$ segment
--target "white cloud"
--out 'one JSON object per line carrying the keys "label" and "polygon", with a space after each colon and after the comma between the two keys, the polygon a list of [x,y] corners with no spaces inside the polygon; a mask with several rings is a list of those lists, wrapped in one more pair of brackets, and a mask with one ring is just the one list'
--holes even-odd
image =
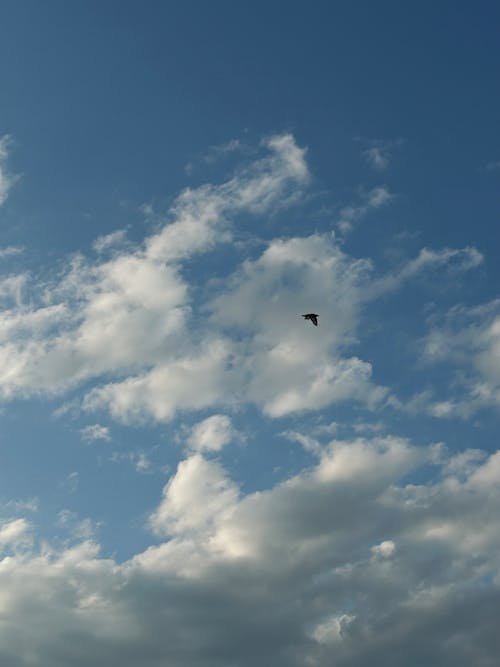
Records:
{"label": "white cloud", "polygon": [[12,499],[6,502],[2,507],[9,511],[13,510],[17,512],[22,511],[37,512],[39,508],[39,498],[34,497],[21,500],[16,500]]}
{"label": "white cloud", "polygon": [[[370,403],[382,399],[385,391],[370,384],[371,365],[354,357],[342,358],[339,351],[353,339],[357,325],[363,285],[372,268],[369,262],[353,259],[343,253],[330,235],[313,235],[308,237],[273,241],[256,261],[246,261],[229,282],[229,288],[217,297],[211,306],[214,321],[228,329],[236,327],[248,337],[244,344],[245,356],[241,359],[235,350],[238,361],[236,365],[246,382],[246,393],[249,400],[263,405],[263,409],[272,416],[280,416],[297,410],[317,409],[336,401],[353,398]],[[319,328],[305,327],[300,314],[312,311],[321,313]]]}
{"label": "white cloud", "polygon": [[439,319],[435,318],[423,343],[423,360],[428,364],[452,364],[449,371],[454,381],[449,383],[453,388],[449,395],[437,401],[431,395],[425,407],[437,417],[455,417],[468,418],[481,408],[488,407],[500,408],[500,301],[494,300],[484,305],[470,308],[461,306],[452,307],[444,318]]}
{"label": "white cloud", "polygon": [[[63,392],[81,382],[85,387],[84,409],[106,409],[119,420],[169,421],[182,411],[209,410],[214,414],[191,426],[185,442],[186,456],[166,485],[147,522],[157,537],[150,545],[125,562],[101,555],[95,537],[98,524],[67,509],[59,512],[57,526],[76,546],[57,549],[42,541],[39,553],[33,549],[33,527],[25,518],[9,519],[0,525],[0,610],[0,662],[17,667],[109,665],[249,667],[258,664],[293,667],[330,665],[334,654],[337,667],[407,664],[452,665],[493,665],[498,653],[496,610],[500,602],[499,547],[500,453],[471,448],[452,455],[441,445],[416,445],[402,437],[378,435],[380,422],[353,421],[351,428],[368,436],[343,441],[338,435],[344,425],[333,422],[302,433],[296,423],[282,434],[305,449],[312,464],[270,488],[247,493],[214,455],[238,436],[230,418],[220,412],[228,405],[256,404],[269,417],[278,418],[351,400],[371,409],[396,399],[373,379],[371,362],[354,353],[366,304],[431,270],[468,271],[483,260],[476,248],[427,250],[382,276],[370,260],[349,256],[330,233],[270,239],[261,255],[251,255],[228,276],[207,285],[189,284],[190,261],[231,238],[233,219],[240,214],[266,214],[291,203],[310,179],[304,152],[288,134],[266,141],[266,156],[247,165],[226,182],[181,193],[160,229],[139,246],[116,249],[111,258],[92,261],[76,256],[63,276],[36,287],[27,275],[9,276],[0,285],[0,383],[4,397]],[[426,342],[427,357],[471,368],[472,386],[484,404],[498,400],[500,331],[497,303],[481,311],[466,310],[435,327]],[[407,409],[426,409],[441,417],[464,409],[467,396],[439,399],[422,391]],[[393,198],[388,189],[380,186],[365,194],[360,206],[344,210],[347,225]],[[153,471],[148,451],[113,452],[112,462],[129,461],[139,473]],[[83,440],[110,440],[109,429],[96,422],[80,430]],[[121,230],[95,241],[99,253],[124,241]],[[71,494],[77,490],[79,475],[75,470],[60,485]],[[314,328],[300,317],[312,308],[320,313],[320,327]],[[33,509],[17,503],[11,509]]]}
{"label": "white cloud", "polygon": [[246,169],[241,170],[233,178],[218,186],[205,185],[194,190],[186,189],[178,198],[172,209],[174,221],[166,226],[156,235],[149,239],[146,245],[147,257],[157,260],[178,260],[213,247],[217,241],[228,241],[231,233],[226,218],[241,211],[248,211],[262,214],[272,206],[282,203],[299,189],[307,184],[310,178],[305,158],[305,150],[298,147],[293,137],[287,134],[270,138],[266,143],[271,155],[251,163]]}
{"label": "white cloud", "polygon": [[363,154],[369,164],[375,169],[380,171],[384,170],[388,167],[390,159],[389,152],[381,146],[373,146],[373,147],[366,149]]}
{"label": "white cloud", "polygon": [[168,483],[164,490],[164,498],[157,510],[151,515],[150,522],[156,533],[163,535],[185,534],[194,531],[202,533],[211,529],[212,523],[231,510],[238,496],[238,491],[235,485],[229,481],[220,464],[208,461],[197,453],[180,463],[177,473]]}
{"label": "white cloud", "polygon": [[152,463],[145,452],[140,452],[135,455],[134,462],[134,466],[137,472],[144,473],[149,472],[152,467]]}
{"label": "white cloud", "polygon": [[[78,313],[79,323],[69,339],[66,335],[47,336],[58,322],[72,321],[76,316],[65,303],[26,312],[4,313],[3,327],[8,342],[15,331],[19,353],[14,356],[12,343],[5,344],[4,393],[14,381],[29,386],[60,385],[109,371],[125,372],[125,379],[94,387],[87,395],[83,406],[90,411],[106,407],[116,419],[127,421],[151,418],[168,422],[178,410],[196,410],[232,402],[248,401],[260,404],[267,414],[276,417],[302,410],[317,409],[335,402],[353,399],[373,407],[385,399],[388,391],[371,383],[371,364],[354,356],[345,356],[344,350],[355,341],[362,304],[386,292],[396,289],[425,269],[455,263],[462,271],[473,267],[482,259],[475,249],[432,251],[426,249],[396,272],[376,278],[372,263],[345,255],[330,234],[271,241],[258,259],[245,261],[206,307],[211,314],[201,330],[184,328],[190,312],[183,303],[187,289],[174,269],[134,255],[119,256],[91,271],[77,262],[59,289],[85,295]],[[321,310],[319,328],[305,327],[300,314],[311,309]],[[20,332],[28,340],[19,350]],[[143,366],[146,370],[134,373]]]}
{"label": "white cloud", "polygon": [[466,271],[476,267],[481,264],[483,260],[483,255],[474,247],[468,246],[462,249],[453,249],[447,248],[437,251],[427,248],[423,248],[415,259],[407,263],[402,269],[399,274],[399,279],[403,279],[410,278],[425,269],[430,267],[447,265],[462,271]]}
{"label": "white cloud", "polygon": [[88,425],[80,430],[81,435],[82,439],[86,442],[93,442],[99,440],[110,441],[111,437],[110,432],[108,427],[97,424]]}
{"label": "white cloud", "polygon": [[[36,392],[58,393],[83,381],[105,373],[125,376],[132,371],[151,369],[157,378],[162,375],[162,369],[178,368],[182,374],[192,358],[203,354],[209,343],[205,342],[196,351],[185,328],[190,314],[190,290],[180,271],[179,262],[230,238],[230,216],[242,212],[264,213],[274,206],[281,206],[307,183],[309,177],[303,149],[299,148],[291,135],[283,135],[266,141],[267,156],[250,163],[222,185],[186,190],[176,200],[162,229],[134,251],[121,251],[107,261],[89,262],[79,255],[73,258],[63,279],[38,287],[30,284],[29,306],[22,304],[22,291],[27,289],[27,275],[5,278],[0,286],[0,297],[15,302],[15,307],[2,312],[0,328],[11,333],[0,350],[0,357],[4,362],[0,379],[0,390],[5,397]],[[97,240],[98,250],[116,240],[116,234]],[[207,397],[193,400],[195,405],[206,405],[214,393],[210,390]],[[191,405],[186,381],[186,407]],[[169,414],[177,408],[174,396]],[[41,320],[47,323],[46,328],[41,327]]]}
{"label": "white cloud", "polygon": [[12,275],[4,278],[0,278],[0,300],[4,308],[13,307],[22,308],[23,292],[27,284],[28,276],[25,274],[18,274],[16,275]]}
{"label": "white cloud", "polygon": [[0,525],[0,551],[4,552],[6,548],[15,549],[31,546],[32,542],[32,526],[25,518],[18,518],[3,522]]}
{"label": "white cloud", "polygon": [[88,393],[84,400],[83,407],[87,410],[108,409],[113,417],[125,422],[140,421],[153,417],[156,421],[168,421],[173,418],[177,410],[196,410],[205,408],[227,399],[225,392],[228,383],[224,381],[224,371],[230,356],[230,346],[223,340],[207,341],[200,350],[191,355],[169,362],[161,363],[145,374],[130,377],[124,381],[105,385],[94,389]]}
{"label": "white cloud", "polygon": [[[180,409],[200,409],[219,404],[247,401],[260,405],[268,415],[278,417],[295,411],[317,409],[335,402],[353,399],[374,407],[388,393],[371,382],[371,364],[354,357],[344,357],[341,353],[346,345],[353,342],[364,290],[373,269],[368,261],[352,259],[342,252],[331,235],[314,235],[309,237],[272,241],[262,255],[254,261],[247,260],[227,282],[228,288],[220,291],[207,308],[212,314],[208,323],[219,337],[210,339],[207,333],[201,347],[194,348],[189,357],[158,365],[144,374],[94,389],[86,398],[84,405],[88,410],[106,406],[117,419],[129,421],[151,416],[160,421],[167,421]],[[320,328],[305,327],[300,314],[316,307],[321,303]]]}
{"label": "white cloud", "polygon": [[0,249],[0,260],[11,257],[20,255],[24,252],[24,248],[21,246],[7,246]]}
{"label": "white cloud", "polygon": [[[281,435],[291,441],[296,442],[302,446],[304,450],[312,453],[317,456],[321,456],[321,446],[318,440],[308,435],[303,434],[299,432],[291,430],[286,430]],[[335,429],[337,428],[333,429],[333,433],[337,430]],[[328,430],[323,432],[329,433]],[[316,428],[316,433],[318,430]]]}
{"label": "white cloud", "polygon": [[[260,256],[248,258],[230,275],[206,285],[190,283],[186,274],[197,255],[231,239],[233,218],[243,213],[262,216],[291,203],[310,180],[305,154],[290,134],[271,137],[263,144],[264,156],[249,162],[223,183],[185,190],[176,199],[162,227],[141,244],[117,250],[112,256],[91,261],[78,254],[70,259],[65,273],[49,281],[35,283],[26,273],[7,277],[0,284],[0,297],[5,301],[0,317],[0,395],[4,398],[34,395],[59,395],[84,383],[88,389],[82,405],[86,411],[104,409],[123,422],[152,420],[168,422],[180,411],[209,409],[220,410],[231,404],[253,403],[274,419],[305,410],[315,410],[351,399],[371,409],[388,400],[388,390],[373,382],[371,361],[354,354],[362,311],[367,302],[397,288],[429,268],[452,267],[463,271],[478,265],[483,258],[475,248],[434,250],[424,249],[396,271],[380,276],[370,260],[354,258],[343,251],[332,233],[271,239]],[[381,186],[366,193],[361,207],[344,214],[353,221],[367,210],[385,205],[393,196]],[[312,310],[320,313],[320,327],[310,327],[299,315]],[[96,241],[100,250],[123,238],[121,230]]]}
{"label": "white cloud", "polygon": [[373,282],[369,289],[371,299],[378,295],[401,287],[406,281],[411,280],[424,272],[443,268],[450,273],[466,272],[479,266],[484,260],[483,255],[474,246],[468,246],[459,249],[449,248],[438,250],[422,248],[413,260],[405,261],[396,271],[390,272]]}
{"label": "white cloud", "polygon": [[368,214],[371,210],[379,208],[387,204],[396,197],[384,186],[379,186],[361,194],[361,203],[347,206],[341,209],[340,214],[340,219],[337,225],[341,232],[346,233],[352,230],[354,223],[360,220]]}
{"label": "white cloud", "polygon": [[80,518],[76,512],[66,509],[64,509],[59,512],[57,516],[57,526],[63,529],[68,536],[66,543],[70,542],[75,543],[92,539],[95,535],[99,526],[89,518]]}
{"label": "white cloud", "polygon": [[231,420],[228,416],[217,414],[209,417],[198,423],[192,428],[191,433],[188,439],[188,446],[194,451],[202,452],[219,451],[225,446],[231,442],[235,435]]}
{"label": "white cloud", "polygon": [[374,556],[382,558],[388,558],[394,554],[396,548],[394,542],[391,540],[385,540],[379,544],[374,546],[371,550]]}
{"label": "white cloud", "polygon": [[94,242],[93,246],[96,252],[100,253],[110,248],[116,247],[122,245],[126,239],[126,234],[127,234],[125,229],[120,229],[106,235],[100,236]]}
{"label": "white cloud", "polygon": [[145,474],[152,472],[153,468],[153,464],[147,453],[143,451],[132,451],[124,452],[114,451],[109,459],[114,463],[119,463],[124,461],[130,463],[138,473]]}
{"label": "white cloud", "polygon": [[79,473],[76,471],[71,471],[60,483],[60,487],[64,490],[69,494],[73,494],[77,491],[79,484]]}
{"label": "white cloud", "polygon": [[363,156],[368,164],[376,171],[385,171],[391,162],[394,150],[401,146],[403,142],[402,140],[388,141],[377,139],[366,140],[368,139],[357,138],[361,142],[367,147],[363,151]]}

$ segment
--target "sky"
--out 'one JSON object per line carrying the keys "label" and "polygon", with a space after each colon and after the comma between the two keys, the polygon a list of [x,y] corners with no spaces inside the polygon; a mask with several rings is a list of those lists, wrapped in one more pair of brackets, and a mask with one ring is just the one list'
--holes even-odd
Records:
{"label": "sky", "polygon": [[[500,119],[500,10],[495,2],[272,2],[118,1],[3,1],[0,37],[0,662],[11,667],[136,667],[244,667],[256,664],[305,667],[495,667],[499,652],[500,554],[500,288],[499,249]],[[318,328],[300,316],[307,312],[319,313]]]}

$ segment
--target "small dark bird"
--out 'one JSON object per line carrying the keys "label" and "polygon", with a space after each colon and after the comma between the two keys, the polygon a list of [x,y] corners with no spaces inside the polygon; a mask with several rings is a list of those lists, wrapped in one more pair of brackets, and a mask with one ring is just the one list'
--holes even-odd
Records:
{"label": "small dark bird", "polygon": [[306,320],[310,320],[315,326],[318,326],[318,320],[319,314],[309,313],[307,314],[302,315]]}

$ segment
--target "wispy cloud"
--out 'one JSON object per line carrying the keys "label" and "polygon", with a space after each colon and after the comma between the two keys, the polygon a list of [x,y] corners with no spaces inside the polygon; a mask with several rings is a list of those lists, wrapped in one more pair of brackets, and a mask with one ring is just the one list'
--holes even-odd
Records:
{"label": "wispy cloud", "polygon": [[0,260],[15,256],[21,255],[24,251],[24,247],[20,246],[8,246],[0,249]]}
{"label": "wispy cloud", "polygon": [[441,269],[457,274],[464,273],[481,265],[484,260],[483,254],[471,245],[464,248],[446,248],[439,250],[435,250],[427,248],[422,248],[414,259],[403,262],[396,271],[391,271],[372,282],[367,291],[367,295],[373,298],[377,295],[399,288],[406,282],[422,274],[426,271],[435,271]]}
{"label": "wispy cloud", "polygon": [[120,229],[106,235],[100,236],[94,242],[93,246],[96,252],[100,253],[110,248],[113,248],[122,245],[126,239],[126,229]]}
{"label": "wispy cloud", "polygon": [[499,169],[500,169],[500,160],[498,161],[491,161],[486,164],[485,169],[487,171],[493,171]]}
{"label": "wispy cloud", "polygon": [[185,166],[185,170],[188,175],[191,175],[195,169],[197,163],[203,163],[209,165],[214,163],[226,156],[236,153],[249,152],[249,147],[242,143],[241,139],[235,138],[221,144],[211,146],[207,152],[197,159],[189,161]]}
{"label": "wispy cloud", "polygon": [[369,164],[375,169],[380,171],[384,170],[388,167],[390,159],[390,155],[388,150],[382,146],[373,146],[373,147],[366,149],[363,154]]}
{"label": "wispy cloud", "polygon": [[9,155],[9,151],[12,141],[10,135],[5,135],[0,138],[0,206],[5,202],[12,187],[18,179],[19,177],[10,173],[7,167],[7,163]]}
{"label": "wispy cloud", "polygon": [[362,153],[367,163],[375,170],[380,172],[386,170],[391,162],[394,151],[404,142],[400,140],[366,139],[359,137],[356,140],[365,146]]}
{"label": "wispy cloud", "polygon": [[79,474],[76,470],[68,474],[59,484],[60,488],[67,492],[69,494],[74,494],[78,490],[79,482]]}
{"label": "wispy cloud", "polygon": [[436,417],[450,418],[458,417],[467,419],[484,407],[500,408],[500,366],[499,362],[500,342],[500,301],[496,299],[479,306],[472,307],[458,306],[451,308],[445,316],[440,318],[435,316],[431,319],[429,331],[422,344],[422,360],[429,365],[448,364],[448,371],[452,380],[449,384],[451,389],[448,395],[436,397],[433,393],[425,403],[424,408]]}
{"label": "wispy cloud", "polygon": [[100,524],[93,521],[89,518],[82,518],[75,512],[67,509],[63,509],[58,513],[56,525],[60,528],[62,528],[67,536],[65,542],[79,543],[83,541],[89,540],[95,537]]}
{"label": "wispy cloud", "polygon": [[144,474],[149,473],[153,471],[153,464],[147,452],[140,450],[142,451],[129,451],[125,452],[117,451],[113,451],[109,460],[114,464],[125,462],[131,464],[137,472]]}
{"label": "wispy cloud", "polygon": [[12,499],[6,502],[2,507],[5,511],[12,512],[27,512],[25,511],[33,512],[37,512],[39,508],[39,499],[35,497],[22,500],[16,500]]}
{"label": "wispy cloud", "polygon": [[360,202],[356,204],[347,206],[341,209],[340,214],[340,219],[337,224],[338,228],[341,232],[346,233],[353,229],[354,223],[365,217],[371,210],[379,208],[389,203],[395,197],[386,186],[379,186],[367,192],[362,193]]}
{"label": "wispy cloud", "polygon": [[84,442],[93,442],[99,440],[110,441],[111,439],[110,431],[108,427],[97,424],[93,424],[85,427],[80,430],[81,437]]}

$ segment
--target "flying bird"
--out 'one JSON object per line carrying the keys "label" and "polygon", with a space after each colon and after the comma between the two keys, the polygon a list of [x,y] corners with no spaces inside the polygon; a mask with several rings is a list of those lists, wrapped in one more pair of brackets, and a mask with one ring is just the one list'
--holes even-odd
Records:
{"label": "flying bird", "polygon": [[310,320],[315,326],[318,326],[318,320],[319,314],[309,313],[307,314],[302,315],[306,320]]}

